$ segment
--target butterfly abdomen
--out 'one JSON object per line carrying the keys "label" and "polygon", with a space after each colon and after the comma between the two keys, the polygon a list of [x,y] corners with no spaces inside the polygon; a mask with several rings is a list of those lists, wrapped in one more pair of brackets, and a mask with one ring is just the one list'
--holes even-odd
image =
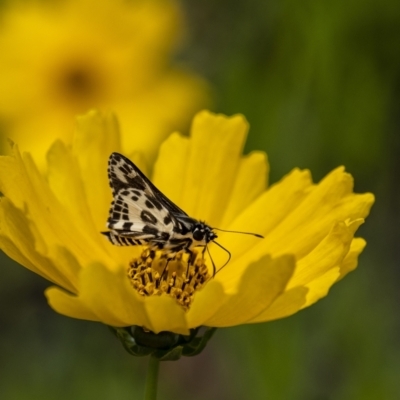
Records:
{"label": "butterfly abdomen", "polygon": [[139,239],[135,239],[131,237],[117,234],[113,232],[109,231],[107,232],[101,232],[102,234],[106,236],[111,243],[118,246],[123,246],[142,245],[146,243],[143,240]]}

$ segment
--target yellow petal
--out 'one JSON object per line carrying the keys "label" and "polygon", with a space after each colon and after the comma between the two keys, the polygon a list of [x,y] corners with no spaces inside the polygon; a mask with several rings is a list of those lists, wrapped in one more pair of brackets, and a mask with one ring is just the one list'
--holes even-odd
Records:
{"label": "yellow petal", "polygon": [[267,309],[277,297],[283,293],[288,281],[291,277],[295,267],[295,259],[291,256],[287,255],[272,259],[267,256],[249,266],[242,278],[237,293],[227,296],[224,302],[213,316],[204,322],[205,325],[218,327],[238,325],[252,320]]}
{"label": "yellow petal", "polygon": [[188,138],[184,137],[177,133],[174,133],[161,145],[158,157],[154,167],[153,176],[152,180],[156,187],[172,201],[181,207],[185,182],[184,181],[187,162],[189,155],[189,147],[190,143]]}
{"label": "yellow petal", "polygon": [[[238,243],[239,238],[229,238],[229,244],[224,245],[230,249],[234,249],[234,256],[235,266],[244,264],[246,260],[255,260],[265,254],[278,255],[288,253],[295,254],[297,259],[300,259],[309,253],[328,233],[331,228],[336,222],[367,217],[375,198],[371,193],[361,194],[355,194],[351,192],[353,183],[351,176],[345,173],[341,167],[330,173],[319,185],[304,188],[302,202],[291,204],[292,208],[287,210],[287,215],[281,214],[281,207],[274,205],[267,208],[262,202],[263,196],[268,197],[269,190],[249,208],[252,212],[247,220],[249,224],[258,218],[261,232],[251,228],[252,230],[265,235],[265,239],[259,240],[249,237],[240,238],[243,244]],[[291,192],[284,190],[280,201],[285,205],[287,197],[291,198]],[[240,216],[240,224],[233,223],[234,228],[242,228],[245,223],[246,219]],[[269,209],[273,211],[277,210],[277,216],[270,217],[267,213]],[[247,252],[240,258],[238,257],[244,248]],[[276,184],[277,189],[285,182]],[[266,214],[266,219],[258,217]],[[264,231],[261,227],[264,222]],[[223,240],[227,240],[225,234]],[[238,253],[237,248],[241,249]]]}
{"label": "yellow petal", "polygon": [[215,314],[216,314],[223,305],[227,295],[224,291],[222,285],[214,279],[212,279],[198,292],[195,295],[193,303],[187,315],[188,324],[189,328],[195,328],[203,325]]}
{"label": "yellow petal", "polygon": [[254,323],[263,322],[274,320],[286,317],[292,315],[300,310],[306,302],[308,290],[308,288],[304,287],[296,287],[285,292],[275,300],[269,308],[255,318],[248,322]]}
{"label": "yellow petal", "polygon": [[42,242],[51,247],[66,247],[76,258],[81,266],[93,261],[93,254],[99,255],[99,259],[110,261],[110,266],[114,264],[106,252],[102,250],[96,241],[84,230],[80,230],[75,220],[66,208],[62,206],[50,189],[48,184],[37,168],[29,154],[20,155],[17,146],[13,146],[14,156],[6,156],[0,157],[0,191],[18,208],[28,215],[30,221],[34,221],[31,228],[35,236],[36,246],[40,246]]}
{"label": "yellow petal", "polygon": [[85,305],[82,301],[79,300],[77,296],[72,295],[57,287],[54,286],[46,289],[45,294],[49,304],[53,309],[60,314],[73,318],[99,322],[99,318],[89,309]]}
{"label": "yellow petal", "polygon": [[[104,219],[101,227],[96,227],[94,222],[92,213],[94,209],[94,205],[88,203],[87,188],[88,184],[82,180],[81,171],[77,160],[72,154],[70,150],[61,142],[57,140],[50,149],[47,155],[48,167],[48,180],[50,188],[58,200],[67,211],[74,224],[75,234],[79,231],[82,236],[85,243],[93,249],[93,255],[96,254],[96,248],[99,253],[98,260],[103,261],[108,259],[103,257],[106,253],[114,260],[118,263],[125,265],[134,257],[139,254],[139,249],[119,249],[111,245],[100,232],[105,230],[105,225],[108,209],[103,209]],[[100,116],[96,112],[92,112],[83,118],[89,124],[89,119],[93,119],[95,126],[99,121]],[[104,168],[99,172],[105,180],[108,174]],[[79,131],[76,136],[84,135],[87,133]],[[107,188],[108,192],[111,193],[111,189]]]}
{"label": "yellow petal", "polygon": [[[224,217],[219,228],[226,229],[235,218],[242,213],[245,208],[263,192],[266,188],[268,177],[269,167],[266,154],[262,152],[254,152],[241,159],[235,182],[229,201],[227,208],[224,212]],[[250,227],[246,227],[245,230],[250,229]]]}
{"label": "yellow petal", "polygon": [[[312,184],[309,171],[302,171],[295,169],[278,183],[273,185],[240,214],[228,228],[233,230],[254,232],[268,237],[269,233],[285,219],[303,200],[307,195],[310,190]],[[261,251],[256,252],[252,250],[266,240],[257,238],[247,235],[243,235],[228,233],[219,233],[219,237],[218,241],[232,253],[232,260],[228,267],[223,270],[216,276],[220,279],[226,290],[231,290],[230,287],[235,287],[246,265],[253,261],[258,260],[261,256]],[[226,254],[216,249],[211,248],[212,256],[217,265],[223,265],[226,259]]]}
{"label": "yellow petal", "polygon": [[364,194],[352,194],[353,180],[349,174],[344,173],[343,168],[338,168],[332,172],[317,185],[297,208],[290,213],[284,221],[259,244],[260,249],[274,254],[293,253],[299,259],[312,250],[327,234],[335,222],[366,217],[374,201],[373,195],[368,193]]}
{"label": "yellow petal", "polygon": [[191,149],[186,170],[186,184],[182,202],[189,215],[207,220],[212,225],[217,223],[224,206],[228,201],[230,192],[233,188],[235,175],[239,167],[241,153],[248,130],[248,124],[244,117],[239,115],[228,118],[222,115],[216,115],[203,111],[194,117],[191,133]]}
{"label": "yellow petal", "polygon": [[[17,209],[7,198],[2,198],[0,202],[0,247],[7,255],[32,271],[42,276],[49,281],[56,283],[72,291],[77,292],[77,282],[76,275],[79,267],[74,257],[64,249],[54,250],[45,245],[43,239],[34,236],[30,228],[32,225],[21,210]],[[37,242],[40,241],[40,250]]]}
{"label": "yellow petal", "polygon": [[324,274],[331,269],[338,266],[342,262],[349,251],[355,230],[365,221],[363,219],[359,219],[348,225],[343,222],[336,223],[327,236],[305,257],[298,261],[295,274],[288,287],[289,289],[298,286],[306,285],[318,277]]}
{"label": "yellow petal", "polygon": [[177,304],[175,300],[170,297],[165,295],[153,296],[144,299],[144,306],[149,320],[149,324],[144,326],[156,333],[163,331],[168,331],[186,335],[189,335],[189,328],[185,312],[181,306]]}
{"label": "yellow petal", "polygon": [[306,301],[302,308],[308,307],[327,295],[331,286],[336,282],[340,274],[340,268],[333,268],[324,274],[305,286],[309,289],[308,290]]}
{"label": "yellow petal", "polygon": [[95,227],[90,208],[88,204],[86,194],[79,167],[76,160],[71,153],[61,141],[56,141],[52,146],[47,154],[48,170],[47,174],[49,185],[54,194],[58,200],[69,212],[77,226],[84,235],[88,234],[88,239],[100,233]]}
{"label": "yellow petal", "polygon": [[239,167],[241,154],[248,129],[248,124],[243,116],[237,115],[229,118],[222,115],[217,115],[204,111],[197,114],[194,119],[191,132],[189,155],[185,171],[184,188],[181,204],[178,205],[194,218],[206,220],[212,226],[218,226],[223,212],[229,200],[230,194],[233,188],[237,171]]}
{"label": "yellow petal", "polygon": [[[162,145],[154,169],[153,177],[152,181],[158,189],[179,206],[182,207],[184,194],[187,190],[187,185],[185,180],[187,176],[186,171],[190,156],[190,147],[191,141],[187,138],[175,133],[168,138]],[[240,159],[237,173],[226,210],[221,211],[220,200],[213,207],[218,210],[224,215],[223,220],[218,227],[223,228],[227,228],[229,222],[239,214],[265,189],[268,177],[268,166],[265,153],[259,152],[254,152]]]}
{"label": "yellow petal", "polygon": [[77,118],[77,133],[73,145],[73,152],[78,162],[82,179],[85,183],[86,195],[90,209],[97,231],[104,230],[112,197],[108,182],[107,172],[108,160],[111,153],[120,151],[120,138],[118,126],[116,119],[113,114],[104,116],[97,111],[92,111],[87,114]]}
{"label": "yellow petal", "polygon": [[[246,209],[241,212],[229,227],[230,229],[249,230],[266,236],[278,225],[301,203],[313,187],[309,170],[302,170],[294,169],[280,181],[273,185],[258,198]],[[230,238],[236,238],[236,244],[246,237],[227,236]]]}
{"label": "yellow petal", "polygon": [[358,259],[359,254],[362,252],[366,245],[366,241],[361,238],[356,238],[352,241],[350,249],[348,253],[343,261],[340,265],[340,275],[338,280],[343,278],[348,273],[352,271],[357,267]]}
{"label": "yellow petal", "polygon": [[[262,322],[282,318],[293,314],[300,310],[313,304],[327,295],[331,286],[341,278],[342,268],[344,268],[343,272],[347,271],[350,272],[351,268],[355,268],[357,261],[357,257],[364,247],[365,243],[362,239],[354,239],[351,244],[350,249],[342,262],[338,265],[332,266],[324,273],[312,275],[316,278],[314,280],[310,274],[304,281],[309,281],[303,286],[298,286],[294,287],[292,282],[296,282],[297,268],[301,269],[301,265],[296,268],[296,271],[291,281],[287,291],[275,301],[273,305],[263,314],[257,317],[253,322]],[[336,227],[333,231],[337,232],[340,227]],[[299,278],[296,283],[301,283]],[[313,252],[315,257],[318,254]],[[355,230],[353,225],[351,229]],[[333,238],[329,238],[330,242]],[[320,255],[323,256],[322,252]]]}
{"label": "yellow petal", "polygon": [[[99,321],[108,325],[119,327],[135,325],[142,326],[156,333],[163,330],[167,330],[187,334],[188,330],[184,311],[173,299],[166,296],[154,296],[150,298],[145,298],[141,296],[131,287],[125,270],[121,269],[112,271],[101,264],[97,263],[89,266],[81,271],[78,296],[58,292],[54,298],[52,290],[47,294],[51,305],[56,311],[72,317],[81,318],[82,313],[89,312]],[[66,301],[65,296],[72,297]],[[72,314],[77,311],[77,315]]]}

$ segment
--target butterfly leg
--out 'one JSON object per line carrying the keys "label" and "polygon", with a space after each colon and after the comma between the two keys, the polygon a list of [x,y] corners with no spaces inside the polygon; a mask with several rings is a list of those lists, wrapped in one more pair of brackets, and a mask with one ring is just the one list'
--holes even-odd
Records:
{"label": "butterfly leg", "polygon": [[188,261],[188,265],[193,265],[195,261],[197,256],[197,252],[187,249],[186,251],[189,255]]}
{"label": "butterfly leg", "polygon": [[165,273],[168,274],[168,266],[169,262],[176,259],[177,254],[175,251],[170,253],[164,254],[161,257],[161,258],[166,259],[166,263],[164,267],[163,271],[161,274],[161,278],[163,277]]}
{"label": "butterfly leg", "polygon": [[183,250],[189,255],[187,262],[186,275],[186,280],[190,279],[189,278],[189,274],[190,266],[195,258],[194,252],[188,249]]}

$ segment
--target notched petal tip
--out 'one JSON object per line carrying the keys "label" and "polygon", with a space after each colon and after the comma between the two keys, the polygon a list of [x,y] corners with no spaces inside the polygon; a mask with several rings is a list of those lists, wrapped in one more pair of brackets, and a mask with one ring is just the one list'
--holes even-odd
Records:
{"label": "notched petal tip", "polygon": [[102,112],[96,109],[92,109],[86,113],[76,117],[76,135],[92,136],[94,141],[97,137],[97,135],[104,136],[111,136],[109,140],[116,136],[119,141],[119,124],[117,118],[113,112]]}
{"label": "notched petal tip", "polygon": [[208,110],[202,110],[194,116],[192,124],[192,134],[195,135],[199,131],[205,131],[201,133],[211,136],[216,135],[223,135],[225,131],[237,131],[237,134],[243,134],[246,138],[249,128],[249,124],[245,116],[239,113],[229,116],[219,113],[214,113]]}
{"label": "notched petal tip", "polygon": [[105,121],[110,120],[117,122],[117,119],[115,113],[109,110],[107,111],[101,111],[96,108],[94,108],[89,110],[85,113],[79,114],[75,117],[78,124],[91,123],[96,123],[94,122],[100,123]]}
{"label": "notched petal tip", "polygon": [[340,274],[337,279],[338,281],[345,277],[348,273],[356,269],[358,264],[358,258],[364,249],[367,243],[363,238],[354,238],[351,244],[350,249],[346,256],[340,265]]}

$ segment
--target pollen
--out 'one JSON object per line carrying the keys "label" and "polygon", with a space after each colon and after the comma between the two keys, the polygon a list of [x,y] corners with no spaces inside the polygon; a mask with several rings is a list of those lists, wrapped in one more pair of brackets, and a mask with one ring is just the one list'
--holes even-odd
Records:
{"label": "pollen", "polygon": [[173,298],[187,311],[193,302],[195,293],[203,287],[211,277],[204,259],[200,253],[194,257],[190,257],[179,252],[174,259],[168,259],[165,253],[145,249],[142,253],[140,257],[131,261],[128,268],[128,277],[133,287],[142,296],[148,296],[166,294]]}

